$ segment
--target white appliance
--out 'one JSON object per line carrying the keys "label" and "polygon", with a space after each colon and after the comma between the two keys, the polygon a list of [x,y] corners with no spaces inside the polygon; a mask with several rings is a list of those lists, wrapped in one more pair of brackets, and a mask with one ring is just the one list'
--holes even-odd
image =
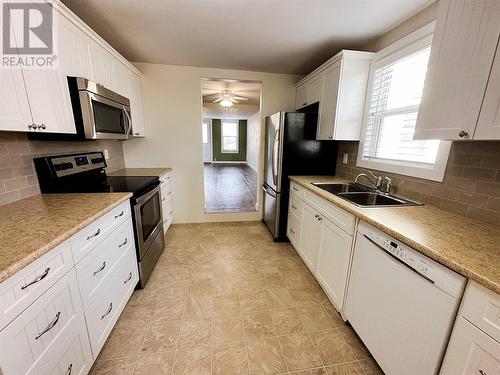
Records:
{"label": "white appliance", "polygon": [[373,227],[361,222],[358,228],[345,311],[348,320],[374,357],[377,362],[387,375],[430,375],[438,373],[465,286],[466,282],[465,278]]}

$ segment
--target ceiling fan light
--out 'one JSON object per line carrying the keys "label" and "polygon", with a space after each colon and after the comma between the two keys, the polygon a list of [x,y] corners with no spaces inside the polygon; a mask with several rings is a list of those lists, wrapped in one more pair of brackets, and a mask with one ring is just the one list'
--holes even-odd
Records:
{"label": "ceiling fan light", "polygon": [[226,108],[233,106],[233,102],[228,99],[225,99],[221,100],[219,104],[223,107]]}

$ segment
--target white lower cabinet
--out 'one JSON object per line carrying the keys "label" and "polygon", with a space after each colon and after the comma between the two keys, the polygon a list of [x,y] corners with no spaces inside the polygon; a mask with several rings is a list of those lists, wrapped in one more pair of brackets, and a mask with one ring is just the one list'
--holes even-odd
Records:
{"label": "white lower cabinet", "polygon": [[469,280],[458,314],[446,352],[440,374],[445,375],[500,375],[500,296],[473,281]]}
{"label": "white lower cabinet", "polygon": [[496,341],[462,317],[458,316],[443,364],[440,374],[443,375],[500,375],[500,343]]}
{"label": "white lower cabinet", "polygon": [[2,374],[39,374],[53,358],[54,354],[67,336],[72,332],[74,326],[82,320],[83,314],[75,271],[71,270],[0,333],[0,363]]}
{"label": "white lower cabinet", "polygon": [[117,206],[66,241],[59,245],[0,284],[0,375],[37,374],[50,375],[87,374],[134,290],[139,278],[129,201]]}
{"label": "white lower cabinet", "polygon": [[163,222],[164,232],[165,234],[172,223],[173,219],[172,196],[172,176],[170,172],[160,176],[161,188],[162,210],[163,218]]}
{"label": "white lower cabinet", "polygon": [[288,227],[287,231],[288,237],[299,255],[321,286],[331,301],[340,312],[343,307],[352,252],[353,237],[351,233],[346,232],[345,229],[352,230],[354,226],[354,216],[330,204],[319,197],[312,195],[308,192],[300,197],[293,189],[296,185],[292,185],[290,192],[290,199],[288,215]]}
{"label": "white lower cabinet", "polygon": [[339,310],[343,310],[343,304],[347,281],[352,248],[353,237],[349,235],[330,221],[326,219],[322,221],[321,235],[319,241],[316,270],[315,274],[317,279],[332,302]]}

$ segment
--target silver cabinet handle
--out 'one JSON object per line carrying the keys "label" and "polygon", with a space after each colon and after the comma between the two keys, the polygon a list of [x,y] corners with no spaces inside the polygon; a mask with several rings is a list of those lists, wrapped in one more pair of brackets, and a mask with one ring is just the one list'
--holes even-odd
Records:
{"label": "silver cabinet handle", "polygon": [[319,222],[320,220],[321,222],[322,218],[321,216],[316,214],[315,217]]}
{"label": "silver cabinet handle", "polygon": [[292,229],[290,229],[290,232],[293,234],[295,234],[295,231]]}
{"label": "silver cabinet handle", "polygon": [[68,367],[65,375],[71,375],[72,371],[72,365],[71,363]]}
{"label": "silver cabinet handle", "polygon": [[293,186],[293,190],[297,192],[298,190],[298,188],[294,187]]}
{"label": "silver cabinet handle", "polygon": [[481,375],[487,375],[487,373],[480,369],[479,372]]}
{"label": "silver cabinet handle", "polygon": [[128,278],[124,281],[124,285],[125,284],[131,280],[132,278],[132,272],[130,272]]}
{"label": "silver cabinet handle", "polygon": [[162,198],[162,201],[165,201],[166,199],[167,198]]}
{"label": "silver cabinet handle", "polygon": [[120,211],[122,212],[119,214],[114,216],[115,220],[116,219],[124,215],[124,211]]}
{"label": "silver cabinet handle", "polygon": [[113,306],[112,301],[109,305],[109,307],[107,311],[101,316],[101,320],[105,318],[108,314],[109,315],[112,310]]}
{"label": "silver cabinet handle", "polygon": [[119,247],[120,248],[128,243],[128,238],[126,238],[123,243],[120,244]]}
{"label": "silver cabinet handle", "polygon": [[87,240],[89,240],[97,236],[101,233],[101,231],[99,228],[95,233],[89,236],[87,236]]}
{"label": "silver cabinet handle", "polygon": [[292,206],[291,206],[293,209],[297,210],[297,207],[296,206],[292,204]]}
{"label": "silver cabinet handle", "polygon": [[134,133],[134,136],[139,136],[141,134],[139,133]]}
{"label": "silver cabinet handle", "polygon": [[39,130],[40,129],[44,129],[45,130],[46,129],[46,125],[42,123],[43,124],[38,125]]}
{"label": "silver cabinet handle", "polygon": [[36,283],[37,283],[45,278],[48,274],[50,270],[50,267],[47,267],[42,275],[41,275],[37,277],[33,280],[32,281],[21,286],[21,290],[23,290]]}
{"label": "silver cabinet handle", "polygon": [[169,215],[172,215],[174,213],[171,211],[170,210]]}
{"label": "silver cabinet handle", "polygon": [[468,136],[468,132],[462,130],[462,131],[459,132],[459,137],[464,138],[462,137],[466,137]]}
{"label": "silver cabinet handle", "polygon": [[97,275],[99,273],[104,270],[106,266],[106,262],[105,261],[101,264],[103,265],[97,270],[93,272],[93,276]]}
{"label": "silver cabinet handle", "polygon": [[37,128],[37,124],[36,126],[33,122],[33,124],[28,124],[28,128],[34,130],[38,129]]}
{"label": "silver cabinet handle", "polygon": [[42,331],[36,335],[35,340],[37,340],[41,337],[46,333],[52,329],[58,322],[61,314],[61,312],[58,312],[55,317],[53,321]]}

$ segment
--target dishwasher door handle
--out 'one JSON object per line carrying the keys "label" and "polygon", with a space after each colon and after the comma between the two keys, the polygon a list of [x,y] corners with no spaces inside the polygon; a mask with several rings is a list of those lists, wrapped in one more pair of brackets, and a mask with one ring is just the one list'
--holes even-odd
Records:
{"label": "dishwasher door handle", "polygon": [[393,260],[399,263],[415,273],[429,282],[433,284],[436,284],[433,280],[419,272],[419,271],[407,264],[389,252],[384,248],[378,244],[365,234],[362,235],[370,242],[385,253],[386,254],[390,256]]}

